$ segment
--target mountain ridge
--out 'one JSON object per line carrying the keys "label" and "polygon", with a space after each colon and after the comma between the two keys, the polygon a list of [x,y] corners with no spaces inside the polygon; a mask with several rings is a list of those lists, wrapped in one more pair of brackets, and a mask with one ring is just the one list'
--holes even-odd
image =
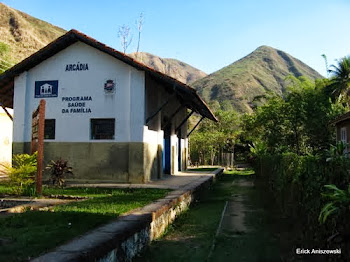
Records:
{"label": "mountain ridge", "polygon": [[225,67],[193,83],[193,86],[207,102],[216,101],[220,102],[231,101],[233,108],[240,112],[252,112],[254,98],[270,92],[282,95],[288,84],[284,81],[289,74],[297,77],[301,76],[305,76],[311,79],[324,78],[319,73],[301,61],[285,52],[269,46],[264,45],[259,47],[248,55]]}
{"label": "mountain ridge", "polygon": [[176,59],[170,58],[162,58],[153,54],[145,52],[135,52],[128,55],[142,63],[154,69],[170,76],[184,83],[189,84],[194,82],[208,75],[204,72],[182,61]]}

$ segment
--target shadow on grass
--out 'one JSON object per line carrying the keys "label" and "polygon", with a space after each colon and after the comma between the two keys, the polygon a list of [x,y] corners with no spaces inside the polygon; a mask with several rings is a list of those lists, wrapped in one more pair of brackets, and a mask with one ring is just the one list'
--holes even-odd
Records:
{"label": "shadow on grass", "polygon": [[93,198],[82,201],[75,201],[65,205],[56,206],[47,211],[30,211],[5,217],[0,217],[0,261],[19,261],[28,260],[52,249],[60,245],[73,238],[83,234],[99,226],[107,223],[116,218],[121,214],[146,205],[157,199],[164,197],[170,191],[155,189],[136,189],[132,190],[126,189],[78,188],[68,188],[66,189],[49,189],[50,195],[55,193],[82,196],[87,196]]}
{"label": "shadow on grass", "polygon": [[110,215],[94,214],[83,212],[66,212],[64,211],[54,212],[29,211],[22,214],[18,214],[5,218],[0,218],[0,224],[1,238],[7,240],[5,244],[0,246],[0,261],[19,261],[28,260],[54,248],[59,245],[94,228],[107,222],[116,217]]}

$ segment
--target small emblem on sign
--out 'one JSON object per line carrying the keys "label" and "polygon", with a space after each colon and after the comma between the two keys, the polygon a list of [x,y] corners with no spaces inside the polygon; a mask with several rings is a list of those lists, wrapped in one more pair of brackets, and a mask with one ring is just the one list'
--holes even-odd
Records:
{"label": "small emblem on sign", "polygon": [[50,81],[35,81],[35,98],[39,98],[56,97],[58,96],[58,80],[52,80]]}
{"label": "small emblem on sign", "polygon": [[114,93],[115,89],[115,84],[114,80],[109,79],[105,82],[104,87],[105,93]]}

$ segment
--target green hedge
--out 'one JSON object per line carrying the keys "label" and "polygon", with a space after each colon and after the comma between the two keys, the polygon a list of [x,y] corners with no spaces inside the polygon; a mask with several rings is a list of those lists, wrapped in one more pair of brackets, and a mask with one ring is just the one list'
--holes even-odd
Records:
{"label": "green hedge", "polygon": [[337,157],[328,162],[325,157],[309,155],[302,156],[292,153],[286,153],[278,155],[265,155],[257,157],[254,161],[254,167],[258,176],[262,177],[268,184],[268,186],[274,197],[278,206],[285,216],[292,217],[296,224],[295,228],[299,231],[298,239],[304,243],[309,243],[317,247],[330,247],[338,248],[342,245],[343,256],[350,256],[350,254],[344,254],[350,250],[349,243],[341,240],[341,244],[327,241],[328,238],[338,232],[350,233],[350,225],[349,221],[350,215],[349,209],[343,209],[347,211],[330,216],[326,223],[321,225],[318,220],[319,215],[322,208],[327,201],[322,195],[325,191],[324,185],[329,184],[333,184],[342,189],[346,189],[350,182],[350,159],[343,157]]}

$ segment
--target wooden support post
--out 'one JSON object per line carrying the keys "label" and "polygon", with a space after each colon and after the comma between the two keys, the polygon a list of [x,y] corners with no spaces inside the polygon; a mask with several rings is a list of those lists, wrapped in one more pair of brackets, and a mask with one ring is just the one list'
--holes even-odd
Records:
{"label": "wooden support post", "polygon": [[181,123],[175,130],[176,133],[183,125],[183,124],[187,123],[186,122],[191,116],[194,112],[193,110],[192,110],[189,115],[186,116],[186,117]]}
{"label": "wooden support post", "polygon": [[161,107],[149,117],[146,120],[146,124],[147,124],[162,110],[171,100],[176,94],[175,92],[173,95],[169,97],[165,103],[163,103]]}
{"label": "wooden support post", "polygon": [[9,113],[4,105],[1,105],[1,106],[10,119],[13,121],[13,118],[10,113]]}
{"label": "wooden support post", "polygon": [[161,128],[163,131],[165,127],[169,125],[168,124],[172,121],[173,117],[175,117],[175,115],[185,106],[181,105],[180,105],[174,113],[170,116],[168,120]]}
{"label": "wooden support post", "polygon": [[188,138],[191,134],[197,127],[200,123],[205,117],[203,115],[200,120],[198,122],[188,134],[187,136]]}

